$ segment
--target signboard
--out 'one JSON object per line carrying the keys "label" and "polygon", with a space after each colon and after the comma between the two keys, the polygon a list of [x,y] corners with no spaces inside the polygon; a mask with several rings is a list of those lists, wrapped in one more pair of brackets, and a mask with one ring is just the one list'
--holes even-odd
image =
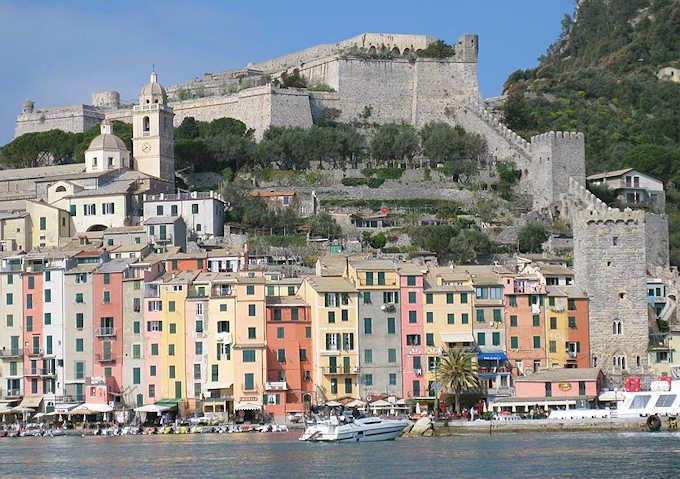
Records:
{"label": "signboard", "polygon": [[558,386],[561,391],[567,391],[571,390],[572,385],[570,384],[572,383],[564,382],[563,383],[559,383],[559,385]]}

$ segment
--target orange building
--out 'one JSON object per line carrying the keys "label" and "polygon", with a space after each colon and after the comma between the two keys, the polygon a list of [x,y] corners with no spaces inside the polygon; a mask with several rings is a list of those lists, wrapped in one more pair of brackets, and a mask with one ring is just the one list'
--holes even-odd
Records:
{"label": "orange building", "polygon": [[167,257],[165,260],[165,271],[173,273],[184,271],[194,271],[207,272],[208,263],[207,260],[208,257],[207,252],[197,252],[193,253],[176,253]]}
{"label": "orange building", "polygon": [[267,382],[265,396],[265,411],[277,416],[304,411],[306,405],[311,405],[313,390],[312,372],[313,368],[311,317],[309,308],[302,298],[295,296],[267,296],[266,326],[267,348]]}

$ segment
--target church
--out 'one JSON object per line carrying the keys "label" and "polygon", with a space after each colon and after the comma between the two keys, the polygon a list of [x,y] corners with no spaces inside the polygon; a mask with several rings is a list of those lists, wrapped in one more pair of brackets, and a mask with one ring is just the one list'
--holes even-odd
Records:
{"label": "church", "polygon": [[[39,248],[59,247],[69,243],[73,237],[114,228],[134,227],[142,223],[144,214],[143,203],[145,198],[163,195],[167,198],[183,195],[175,190],[174,162],[173,109],[168,105],[166,90],[158,81],[156,72],[152,72],[149,81],[141,90],[138,104],[132,108],[133,142],[133,156],[120,138],[113,134],[112,124],[105,120],[100,125],[101,133],[93,139],[85,153],[85,163],[71,164],[0,171],[0,251],[28,251]],[[207,206],[213,211],[223,209],[223,203],[217,195],[210,195],[210,200],[220,204]]]}

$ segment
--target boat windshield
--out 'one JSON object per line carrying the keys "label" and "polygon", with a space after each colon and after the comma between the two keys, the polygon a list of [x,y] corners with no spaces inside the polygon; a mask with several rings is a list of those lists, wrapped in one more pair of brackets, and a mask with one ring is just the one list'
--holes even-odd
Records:
{"label": "boat windshield", "polygon": [[630,409],[642,409],[646,407],[651,397],[651,395],[636,395],[633,399],[630,405]]}
{"label": "boat windshield", "polygon": [[660,408],[667,408],[672,406],[675,400],[676,396],[677,395],[660,395],[657,400],[655,406],[655,407]]}

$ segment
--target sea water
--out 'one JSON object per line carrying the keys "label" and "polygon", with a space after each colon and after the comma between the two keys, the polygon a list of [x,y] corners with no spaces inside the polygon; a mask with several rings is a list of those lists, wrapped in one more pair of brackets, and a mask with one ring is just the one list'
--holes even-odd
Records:
{"label": "sea water", "polygon": [[258,433],[100,437],[0,438],[0,478],[17,477],[45,478],[110,477],[170,477],[307,478],[501,478],[680,478],[680,434],[660,433],[583,432],[470,434],[439,438],[421,438],[372,443],[326,444],[298,442],[299,432],[283,433]]}

